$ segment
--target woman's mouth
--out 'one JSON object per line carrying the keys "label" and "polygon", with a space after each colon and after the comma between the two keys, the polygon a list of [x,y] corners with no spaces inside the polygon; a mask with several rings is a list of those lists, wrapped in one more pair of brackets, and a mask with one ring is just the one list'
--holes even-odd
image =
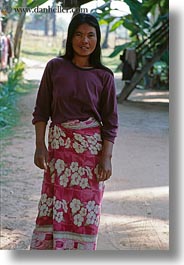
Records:
{"label": "woman's mouth", "polygon": [[80,46],[80,49],[84,50],[88,50],[90,48],[85,46]]}

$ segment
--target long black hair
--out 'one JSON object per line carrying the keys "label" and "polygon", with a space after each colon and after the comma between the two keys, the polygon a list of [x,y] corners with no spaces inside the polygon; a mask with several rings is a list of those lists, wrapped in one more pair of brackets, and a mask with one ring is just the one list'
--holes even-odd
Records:
{"label": "long black hair", "polygon": [[85,23],[95,28],[96,30],[97,37],[97,41],[95,49],[90,56],[89,61],[92,66],[96,68],[99,68],[104,69],[112,73],[112,71],[108,68],[104,66],[101,62],[101,48],[100,44],[101,40],[101,33],[98,21],[97,20],[93,15],[84,13],[79,13],[73,17],[69,25],[68,30],[67,38],[66,43],[66,47],[65,54],[62,56],[61,57],[66,59],[72,61],[72,60],[74,56],[74,52],[72,44],[72,40],[75,32],[76,30],[80,25]]}

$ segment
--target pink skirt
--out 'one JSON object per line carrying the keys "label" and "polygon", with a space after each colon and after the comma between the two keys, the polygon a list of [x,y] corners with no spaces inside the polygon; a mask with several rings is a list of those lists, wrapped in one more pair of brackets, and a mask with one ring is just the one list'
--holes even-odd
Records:
{"label": "pink skirt", "polygon": [[96,248],[101,209],[101,205],[104,189],[104,182],[97,182],[98,165],[101,153],[102,145],[100,126],[97,122],[90,118],[86,122],[75,121],[59,124],[51,124],[49,131],[49,147],[48,145],[49,154],[48,169],[44,172],[44,176],[42,188],[41,197],[38,208],[38,215],[36,221],[36,226],[33,232],[30,249],[45,250],[49,249],[60,250],[95,250]]}

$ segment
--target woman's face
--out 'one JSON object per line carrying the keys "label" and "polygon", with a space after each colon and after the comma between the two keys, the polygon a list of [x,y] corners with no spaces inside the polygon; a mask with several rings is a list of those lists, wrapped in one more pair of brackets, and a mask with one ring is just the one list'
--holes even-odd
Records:
{"label": "woman's face", "polygon": [[84,23],[86,24],[81,24],[76,30],[73,37],[72,42],[73,49],[74,51],[74,55],[77,55],[83,57],[89,57],[91,53],[95,50],[97,42],[97,38],[96,29],[88,24]]}

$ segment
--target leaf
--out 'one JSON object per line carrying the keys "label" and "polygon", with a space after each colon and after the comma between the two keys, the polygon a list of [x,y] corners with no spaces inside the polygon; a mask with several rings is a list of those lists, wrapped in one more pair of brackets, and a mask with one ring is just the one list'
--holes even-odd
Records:
{"label": "leaf", "polygon": [[140,27],[134,23],[131,22],[133,21],[126,20],[124,21],[123,22],[123,26],[132,32],[135,32],[140,31]]}
{"label": "leaf", "polygon": [[108,24],[106,20],[102,19],[100,20],[99,21],[99,25],[107,25]]}
{"label": "leaf", "polygon": [[121,19],[117,21],[111,26],[110,32],[113,32],[114,31],[123,24],[123,20]]}
{"label": "leaf", "polygon": [[[43,4],[47,2],[49,0],[35,0],[37,1],[31,0],[27,0],[26,7],[29,8],[34,8]],[[23,1],[24,0],[18,0],[17,3],[14,3],[13,8],[24,7],[25,7]]]}
{"label": "leaf", "polygon": [[132,14],[132,17],[137,21],[140,23],[145,19],[145,17],[143,13],[142,3],[138,2],[140,1],[134,0],[124,0],[124,1],[129,7]]}
{"label": "leaf", "polygon": [[116,46],[114,50],[109,56],[110,58],[115,57],[118,53],[123,52],[124,48],[125,50],[126,48],[131,46],[132,44],[132,42],[130,42],[120,45]]}
{"label": "leaf", "polygon": [[47,2],[49,0],[39,0],[35,1],[30,1],[32,2],[28,1],[31,2],[27,4],[27,7],[30,8],[34,8],[43,4]]}

